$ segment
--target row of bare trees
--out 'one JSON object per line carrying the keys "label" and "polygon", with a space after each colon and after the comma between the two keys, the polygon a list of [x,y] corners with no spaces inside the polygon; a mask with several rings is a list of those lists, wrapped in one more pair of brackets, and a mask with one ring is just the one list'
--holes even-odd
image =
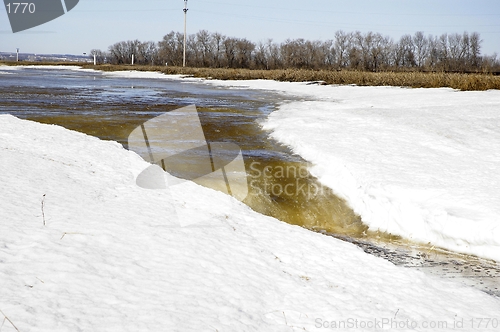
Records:
{"label": "row of bare trees", "polygon": [[[397,70],[476,72],[492,72],[500,71],[500,61],[495,54],[491,56],[481,55],[481,39],[479,33],[445,34],[438,36],[426,35],[422,32],[417,32],[413,35],[405,35],[396,41],[379,33],[369,33],[336,31],[333,40],[321,41],[313,41],[301,39],[287,40],[281,43],[270,41],[255,43],[244,38],[227,37],[219,33],[211,33],[203,29],[197,33],[188,36],[186,53],[187,65],[195,67],[273,69],[295,68],[314,69],[346,69],[376,71]],[[96,54],[98,63],[127,64],[132,63],[132,54],[136,64],[144,64],[181,66],[183,61],[183,45],[184,37],[182,33],[171,31],[160,42],[123,41],[111,45],[107,52],[92,49],[91,54]]]}

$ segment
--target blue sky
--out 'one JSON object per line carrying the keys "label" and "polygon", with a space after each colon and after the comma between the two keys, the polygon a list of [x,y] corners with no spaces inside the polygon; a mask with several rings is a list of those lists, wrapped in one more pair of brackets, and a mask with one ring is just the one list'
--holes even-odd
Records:
{"label": "blue sky", "polygon": [[[333,39],[335,31],[374,31],[397,39],[402,35],[423,31],[427,34],[439,35],[445,33],[479,32],[483,40],[482,54],[500,53],[500,0],[412,0],[356,0],[348,1],[326,0],[309,1],[289,0],[264,0],[240,1],[218,0],[188,0],[188,35],[203,29],[235,37],[245,37],[255,42],[270,39],[280,42],[288,38],[303,38],[313,40]],[[158,41],[169,31],[183,31],[183,0],[81,0],[72,11],[57,19],[26,31],[12,34],[5,7],[0,8],[0,51],[14,51],[18,46],[23,53],[58,53],[81,54],[95,48],[106,50],[110,44],[123,40],[138,39],[142,41]]]}

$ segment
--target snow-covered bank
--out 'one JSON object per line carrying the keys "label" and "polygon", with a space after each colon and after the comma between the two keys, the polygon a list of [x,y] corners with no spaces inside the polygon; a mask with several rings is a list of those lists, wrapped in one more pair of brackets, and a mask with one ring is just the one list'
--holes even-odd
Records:
{"label": "snow-covered bank", "polygon": [[[408,330],[417,323],[419,331],[436,331],[438,322],[447,322],[449,330],[461,322],[470,329],[473,323],[478,331],[495,330],[479,325],[477,318],[498,318],[500,301],[476,290],[427,276],[420,272],[396,267],[388,262],[366,254],[355,246],[260,215],[228,196],[187,182],[175,191],[142,189],[136,186],[134,177],[149,164],[116,143],[103,141],[58,127],[20,120],[8,115],[0,115],[0,163],[1,167],[0,244],[0,310],[22,331],[288,331],[329,327],[338,322],[357,324],[355,330]],[[192,219],[210,217],[210,221],[181,228],[174,212],[176,206]],[[2,317],[2,332],[15,331],[14,327]]]}
{"label": "snow-covered bank", "polygon": [[6,71],[28,69],[41,70],[39,69],[50,70],[69,70],[74,71],[95,72],[100,72],[100,71],[92,69],[87,69],[77,65],[22,65],[17,65],[13,66],[3,65],[0,64],[0,71]]}
{"label": "snow-covered bank", "polygon": [[285,105],[277,112],[271,114],[265,127],[273,132],[273,136],[316,165],[311,172],[348,201],[353,208],[372,229],[378,229],[419,241],[462,252],[500,260],[500,174],[497,169],[500,164],[500,91],[472,92],[459,92],[448,89],[407,89],[388,87],[342,87],[316,87],[316,101],[300,102]]}

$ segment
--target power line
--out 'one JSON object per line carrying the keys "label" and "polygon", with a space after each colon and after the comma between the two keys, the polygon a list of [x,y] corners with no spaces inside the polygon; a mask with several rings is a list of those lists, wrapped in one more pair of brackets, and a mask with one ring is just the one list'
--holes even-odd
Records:
{"label": "power line", "polygon": [[[250,15],[245,15],[230,13],[217,12],[202,10],[197,10],[197,12],[227,17],[229,16],[239,18],[253,19],[261,21],[266,21],[279,23],[302,24],[321,26],[349,26],[353,27],[364,26],[371,27],[375,26],[388,27],[400,27],[400,24],[377,24],[371,23],[369,24],[359,23],[352,24],[354,23],[338,22],[339,21],[331,22],[312,21],[304,20],[289,19],[283,18],[269,17]],[[425,28],[440,28],[463,27],[463,24],[457,24],[455,25],[428,25],[422,26]],[[494,24],[492,25],[473,25],[476,27],[500,27],[500,24]]]}
{"label": "power line", "polygon": [[[291,8],[288,6],[277,7],[275,6],[262,6],[246,4],[238,3],[230,2],[232,3],[213,1],[204,1],[205,4],[217,4],[226,6],[230,6],[247,7],[254,8],[275,9],[281,11],[315,12],[319,12],[317,10],[305,8]],[[421,16],[426,17],[430,16],[449,17],[457,16],[455,17],[486,16],[500,16],[500,13],[474,14],[469,13],[461,14],[455,14],[433,13],[399,13],[398,11],[397,16]],[[382,15],[386,16],[390,14],[396,15],[396,13],[380,12],[351,11],[347,11],[325,10],[322,7],[321,12],[323,13],[346,14],[354,14],[358,15],[362,13],[362,14],[373,15]]]}

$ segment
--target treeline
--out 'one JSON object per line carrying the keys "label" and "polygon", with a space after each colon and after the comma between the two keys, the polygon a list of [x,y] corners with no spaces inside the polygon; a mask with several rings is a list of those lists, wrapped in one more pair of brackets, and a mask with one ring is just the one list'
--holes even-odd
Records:
{"label": "treeline", "polygon": [[[211,33],[203,29],[195,34],[189,35],[187,39],[186,58],[187,66],[193,67],[261,69],[319,69],[379,71],[433,71],[456,72],[500,72],[500,62],[496,54],[489,56],[481,54],[481,39],[479,33],[445,34],[438,36],[425,36],[423,32],[417,32],[413,35],[405,35],[396,41],[391,38],[377,33],[345,32],[341,30],[336,32],[333,39],[325,41],[312,41],[301,39],[287,40],[281,43],[270,41],[255,43],[244,38],[227,37],[219,33]],[[97,63],[131,64],[133,55],[135,64],[154,65],[183,66],[183,33],[173,32],[166,34],[160,42],[122,41],[109,46],[108,51],[92,50],[90,54],[97,54]]]}

